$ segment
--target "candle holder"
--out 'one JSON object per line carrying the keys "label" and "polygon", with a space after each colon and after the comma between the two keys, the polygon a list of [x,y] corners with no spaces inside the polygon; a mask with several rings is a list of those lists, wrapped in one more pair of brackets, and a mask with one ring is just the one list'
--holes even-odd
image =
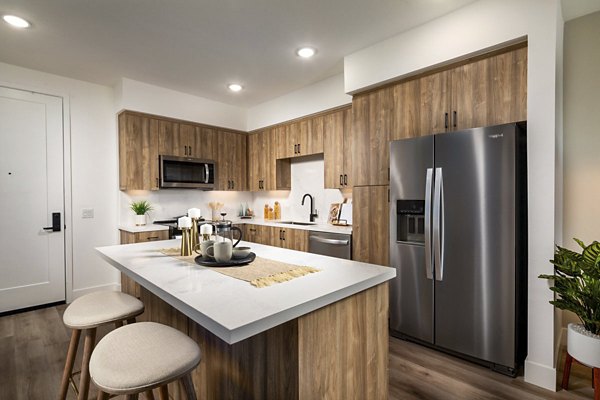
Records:
{"label": "candle holder", "polygon": [[196,218],[192,218],[192,224],[190,232],[191,239],[190,237],[190,243],[192,251],[197,248],[199,241],[198,223],[198,219]]}
{"label": "candle holder", "polygon": [[191,228],[181,228],[182,233],[181,252],[181,256],[190,256],[192,255],[191,236]]}

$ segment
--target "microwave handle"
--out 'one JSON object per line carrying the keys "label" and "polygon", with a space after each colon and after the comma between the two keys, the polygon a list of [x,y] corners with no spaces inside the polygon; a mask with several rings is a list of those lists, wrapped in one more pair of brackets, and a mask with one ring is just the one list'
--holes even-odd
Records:
{"label": "microwave handle", "polygon": [[205,170],[205,183],[208,184],[209,182],[209,167],[207,163],[204,164]]}

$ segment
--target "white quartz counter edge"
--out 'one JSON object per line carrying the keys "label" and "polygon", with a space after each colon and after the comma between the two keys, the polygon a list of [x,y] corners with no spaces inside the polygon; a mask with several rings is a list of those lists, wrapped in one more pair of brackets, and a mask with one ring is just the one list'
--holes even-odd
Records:
{"label": "white quartz counter edge", "polygon": [[[139,247],[159,249],[156,242],[119,246],[112,246],[96,249],[105,260],[148,290],[229,344],[235,343],[265,331],[325,306],[331,304],[394,278],[396,274],[395,269],[345,260],[341,261],[355,263],[363,265],[367,268],[378,268],[378,273],[366,279],[363,279],[345,287],[299,303],[282,311],[267,315],[238,327],[230,328],[211,318],[162,287],[150,281],[110,256],[111,250],[117,247]],[[257,248],[268,248],[288,256],[298,252],[250,243],[244,243]],[[323,256],[310,254],[310,256],[325,259],[329,262],[334,262],[338,259]],[[164,241],[162,245],[169,243],[171,247],[177,245],[177,241]],[[221,276],[228,279],[233,278]],[[230,311],[235,313],[236,309]],[[253,290],[263,290],[257,288]]]}
{"label": "white quartz counter edge", "polygon": [[329,224],[324,224],[318,223],[314,225],[303,225],[289,224],[279,223],[271,221],[266,221],[263,219],[234,219],[231,221],[235,224],[250,224],[268,226],[312,231],[332,233],[351,234],[352,232],[352,226],[336,226]]}
{"label": "white quartz counter edge", "polygon": [[151,224],[147,224],[147,225],[140,226],[132,225],[119,225],[118,229],[132,233],[147,232],[154,231],[158,231],[169,230],[169,227],[164,225]]}

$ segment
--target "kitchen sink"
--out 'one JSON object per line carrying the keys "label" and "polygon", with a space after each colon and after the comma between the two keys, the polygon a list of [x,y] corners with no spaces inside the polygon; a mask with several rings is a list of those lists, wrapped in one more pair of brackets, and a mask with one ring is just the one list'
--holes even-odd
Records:
{"label": "kitchen sink", "polygon": [[291,221],[278,221],[275,223],[284,224],[299,225],[303,226],[307,226],[316,225],[316,223],[314,222],[309,222]]}

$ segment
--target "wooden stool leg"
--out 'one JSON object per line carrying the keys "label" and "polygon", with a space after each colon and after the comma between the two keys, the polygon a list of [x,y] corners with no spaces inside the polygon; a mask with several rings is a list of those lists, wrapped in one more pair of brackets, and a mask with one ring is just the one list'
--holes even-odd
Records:
{"label": "wooden stool leg", "polygon": [[109,398],[109,394],[105,393],[100,390],[98,391],[97,400],[108,400]]}
{"label": "wooden stool leg", "polygon": [[153,391],[152,390],[148,390],[145,392],[145,396],[147,400],[155,400],[153,393]]}
{"label": "wooden stool leg", "polygon": [[187,400],[197,400],[197,399],[192,379],[191,374],[187,374],[181,379],[183,383],[184,389],[186,393]]}
{"label": "wooden stool leg", "polygon": [[593,380],[594,384],[594,400],[600,400],[600,368],[594,368],[593,370],[594,378]]}
{"label": "wooden stool leg", "polygon": [[169,400],[168,387],[166,384],[165,385],[160,387],[159,390],[159,399],[162,400]]}
{"label": "wooden stool leg", "polygon": [[65,400],[67,393],[69,385],[69,379],[71,375],[73,366],[76,356],[78,346],[80,338],[81,330],[73,329],[72,332],[68,350],[64,369],[61,383],[59,396],[58,399],[61,400]]}
{"label": "wooden stool leg", "polygon": [[562,385],[561,385],[564,390],[568,390],[569,381],[571,366],[573,361],[573,357],[567,352],[565,362],[563,374]]}
{"label": "wooden stool leg", "polygon": [[95,345],[96,329],[97,328],[87,329],[84,344],[84,348],[80,380],[78,400],[87,400],[88,396],[90,378],[89,371],[89,363],[92,352]]}

